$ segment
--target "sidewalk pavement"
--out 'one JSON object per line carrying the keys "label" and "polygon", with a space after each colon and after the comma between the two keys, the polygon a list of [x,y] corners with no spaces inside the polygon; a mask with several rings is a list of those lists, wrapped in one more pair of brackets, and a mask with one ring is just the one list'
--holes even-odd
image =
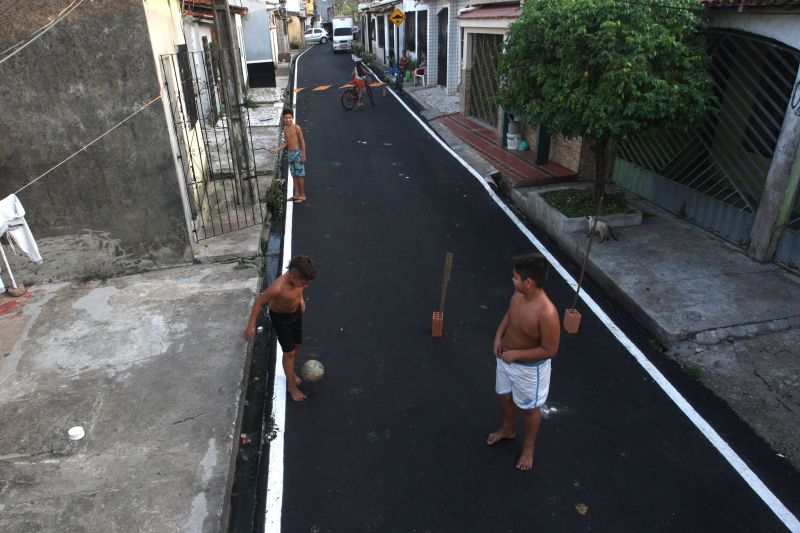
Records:
{"label": "sidewalk pavement", "polygon": [[[0,299],[0,515],[0,531],[28,532],[39,531],[219,531],[227,517],[228,495],[238,442],[238,427],[249,357],[241,332],[258,284],[257,269],[226,264],[187,266],[94,282],[35,286],[21,299]],[[75,425],[84,427],[85,438],[73,442],[66,431]]]}
{"label": "sidewalk pavement", "polygon": [[[227,530],[230,496],[236,457],[240,445],[239,428],[251,355],[242,333],[259,285],[259,264],[265,227],[258,225],[201,241],[195,264],[104,280],[34,286],[20,299],[0,293],[0,531],[169,532],[213,532]],[[266,124],[252,124],[257,133],[277,144],[278,126]],[[70,441],[67,431],[74,426],[83,426],[85,437]],[[287,85],[287,65],[278,71],[278,82]]]}
{"label": "sidewalk pavement", "polygon": [[[666,348],[666,353],[725,401],[767,441],[777,453],[784,455],[796,469],[800,468],[800,288],[800,277],[773,264],[755,262],[739,248],[645,201],[633,198],[631,203],[644,214],[642,225],[614,229],[619,240],[593,244],[587,267],[587,275],[614,298]],[[574,233],[557,230],[548,209],[543,209],[539,193],[566,185],[543,185],[507,188],[511,200],[580,266],[586,251],[588,227]],[[471,146],[438,122],[431,123],[443,139],[489,182],[498,170]],[[436,118],[452,109],[452,97],[444,97],[444,90],[427,88],[423,91],[406,90],[422,108],[421,114],[428,119]],[[497,153],[507,151],[496,145]]]}

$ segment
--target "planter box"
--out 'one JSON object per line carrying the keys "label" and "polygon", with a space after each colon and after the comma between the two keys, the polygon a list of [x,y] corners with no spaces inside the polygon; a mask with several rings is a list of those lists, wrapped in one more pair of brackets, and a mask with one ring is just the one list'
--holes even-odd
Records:
{"label": "planter box", "polygon": [[[546,192],[573,187],[551,187],[534,190],[528,189],[523,191],[516,188],[512,194],[513,200],[531,212],[531,216],[551,233],[588,232],[588,223],[586,217],[567,217],[543,199],[540,194]],[[634,210],[631,214],[620,214],[602,215],[599,219],[614,227],[636,226],[642,224],[642,211]]]}

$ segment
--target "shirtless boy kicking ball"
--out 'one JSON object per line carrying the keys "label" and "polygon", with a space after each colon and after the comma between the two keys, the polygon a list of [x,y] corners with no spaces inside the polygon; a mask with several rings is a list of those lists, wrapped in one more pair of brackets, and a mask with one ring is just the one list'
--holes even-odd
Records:
{"label": "shirtless boy kicking ball", "polygon": [[298,204],[304,202],[306,198],[304,185],[306,154],[306,146],[302,130],[294,121],[294,114],[292,109],[284,109],[282,113],[282,117],[284,125],[284,130],[285,143],[270,150],[275,153],[285,148],[288,148],[288,160],[290,172],[293,178],[294,186],[294,197],[289,199]]}
{"label": "shirtless boy kicking ball", "polygon": [[548,264],[541,254],[531,254],[513,259],[513,282],[515,291],[511,298],[509,307],[496,332],[493,350],[497,359],[496,380],[496,391],[499,397],[502,415],[502,428],[488,435],[487,444],[492,445],[504,439],[514,439],[516,435],[517,409],[522,412],[524,435],[522,451],[515,467],[520,470],[532,469],[535,443],[541,420],[541,408],[548,395],[551,368],[550,361],[557,353],[560,340],[560,326],[557,310],[542,288],[547,276]]}
{"label": "shirtless boy kicking ball", "polygon": [[282,362],[287,382],[287,390],[294,401],[303,401],[307,396],[298,388],[302,380],[295,373],[296,356],[302,343],[302,315],[306,308],[302,292],[315,277],[316,271],[311,259],[307,256],[299,255],[291,260],[287,272],[276,279],[256,300],[252,309],[248,324],[244,332],[245,339],[249,340],[254,337],[258,317],[264,305],[268,305],[270,320],[283,352]]}

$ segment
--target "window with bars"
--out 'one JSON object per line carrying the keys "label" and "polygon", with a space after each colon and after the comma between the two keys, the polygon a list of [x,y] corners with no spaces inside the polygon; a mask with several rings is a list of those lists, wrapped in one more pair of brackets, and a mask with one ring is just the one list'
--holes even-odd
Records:
{"label": "window with bars", "polygon": [[381,16],[377,17],[378,33],[378,44],[379,48],[385,48],[385,17]]}

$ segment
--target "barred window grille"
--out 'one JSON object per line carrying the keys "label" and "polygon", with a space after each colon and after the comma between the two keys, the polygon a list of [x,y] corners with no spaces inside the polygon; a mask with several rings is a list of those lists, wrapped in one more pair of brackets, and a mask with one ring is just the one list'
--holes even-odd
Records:
{"label": "barred window grille", "polygon": [[[620,146],[619,156],[625,160],[748,213],[754,213],[760,199],[800,61],[800,52],[755,36],[723,31],[710,31],[708,37],[716,95],[719,101],[718,109],[707,117],[701,126],[688,134],[664,132],[655,132],[630,138]],[[792,223],[800,225],[800,214],[795,206]]]}
{"label": "barred window grille", "polygon": [[497,68],[503,39],[502,35],[475,33],[473,37],[473,46],[472,77],[469,95],[469,108],[472,115],[494,128],[498,121],[498,104],[493,100],[498,90],[498,81]]}

